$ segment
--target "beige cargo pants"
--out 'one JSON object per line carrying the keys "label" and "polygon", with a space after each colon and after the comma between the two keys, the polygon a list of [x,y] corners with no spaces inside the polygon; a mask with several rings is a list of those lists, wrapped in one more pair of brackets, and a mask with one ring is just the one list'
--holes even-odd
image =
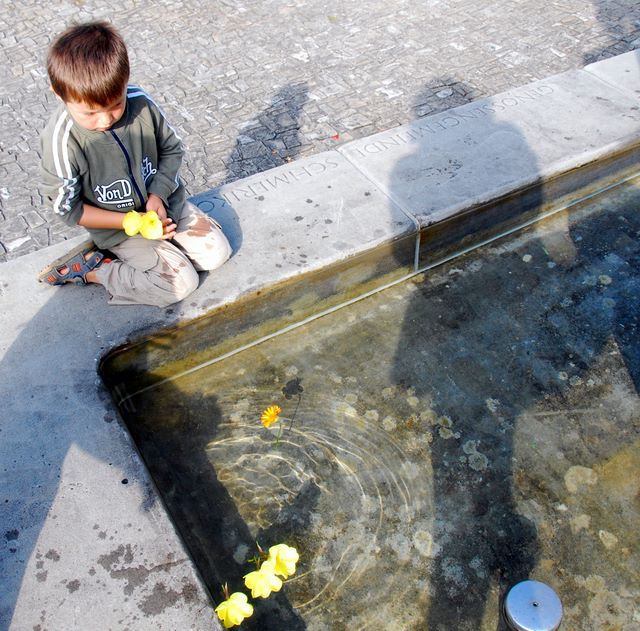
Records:
{"label": "beige cargo pants", "polygon": [[109,249],[119,258],[110,263],[103,263],[97,270],[97,277],[111,295],[110,304],[144,304],[164,307],[184,299],[198,287],[198,271],[212,270],[222,265],[231,255],[231,248],[219,225],[190,202],[186,202],[178,220],[175,236],[169,240],[148,240],[138,235],[128,238],[120,244]]}

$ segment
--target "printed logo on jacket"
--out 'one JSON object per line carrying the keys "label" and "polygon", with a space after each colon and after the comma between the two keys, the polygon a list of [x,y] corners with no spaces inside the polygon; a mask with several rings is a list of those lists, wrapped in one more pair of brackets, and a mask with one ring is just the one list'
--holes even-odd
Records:
{"label": "printed logo on jacket", "polygon": [[97,201],[102,204],[115,205],[118,209],[135,205],[132,195],[132,187],[130,182],[125,179],[119,179],[107,185],[99,185],[94,189]]}
{"label": "printed logo on jacket", "polygon": [[153,165],[152,161],[146,156],[141,163],[141,173],[146,184],[149,177],[157,173],[157,169]]}

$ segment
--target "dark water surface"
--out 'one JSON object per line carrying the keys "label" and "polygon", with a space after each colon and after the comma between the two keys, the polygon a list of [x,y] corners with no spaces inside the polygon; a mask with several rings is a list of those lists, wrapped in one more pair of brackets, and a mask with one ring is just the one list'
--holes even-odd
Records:
{"label": "dark water surface", "polygon": [[[564,601],[566,629],[639,629],[640,520],[640,344],[638,326],[640,299],[640,194],[628,188],[540,225],[519,236],[485,248],[222,361],[130,398],[126,421],[171,514],[216,602],[221,600],[221,582],[239,590],[258,541],[263,548],[282,541],[297,547],[302,558],[297,573],[278,596],[256,604],[256,613],[242,628],[327,631],[369,629],[481,631],[498,628],[499,597],[516,581],[532,577],[550,584]],[[263,409],[272,404],[281,405],[284,427],[263,428],[258,420]]]}

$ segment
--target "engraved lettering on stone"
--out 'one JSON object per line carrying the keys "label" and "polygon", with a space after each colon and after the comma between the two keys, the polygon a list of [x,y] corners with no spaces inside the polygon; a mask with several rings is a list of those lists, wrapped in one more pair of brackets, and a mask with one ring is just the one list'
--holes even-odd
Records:
{"label": "engraved lettering on stone", "polygon": [[470,120],[477,120],[519,105],[523,103],[539,99],[554,92],[554,87],[547,85],[541,85],[534,88],[520,90],[502,98],[494,98],[485,103],[474,107],[470,105],[457,111],[448,112],[442,115],[437,115],[411,124],[410,128],[401,130],[379,139],[372,141],[354,149],[362,158],[372,154],[377,154],[399,146],[410,144],[420,139],[441,133],[465,123]]}
{"label": "engraved lettering on stone", "polygon": [[267,176],[262,179],[245,186],[226,191],[222,194],[227,203],[232,204],[243,199],[254,198],[275,191],[279,188],[310,179],[322,174],[328,171],[339,167],[339,163],[331,158],[327,158],[323,161],[311,162],[284,171],[280,171],[276,174]]}

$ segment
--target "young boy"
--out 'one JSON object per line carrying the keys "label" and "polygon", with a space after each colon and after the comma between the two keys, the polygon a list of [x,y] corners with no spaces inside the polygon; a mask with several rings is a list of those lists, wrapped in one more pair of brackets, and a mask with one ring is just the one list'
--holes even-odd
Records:
{"label": "young boy", "polygon": [[[183,154],[181,142],[157,105],[140,88],[128,86],[129,64],[125,43],[114,28],[102,21],[72,27],[59,36],[49,51],[47,67],[52,89],[62,102],[42,134],[42,167],[44,190],[56,213],[69,225],[79,224],[87,229],[93,242],[86,243],[42,271],[38,278],[53,285],[69,283],[100,283],[111,295],[110,304],[144,304],[166,306],[187,297],[198,285],[197,271],[216,269],[230,257],[231,249],[218,224],[185,199],[185,189],[178,176]],[[113,260],[105,259],[100,249],[112,252],[117,258]]]}

